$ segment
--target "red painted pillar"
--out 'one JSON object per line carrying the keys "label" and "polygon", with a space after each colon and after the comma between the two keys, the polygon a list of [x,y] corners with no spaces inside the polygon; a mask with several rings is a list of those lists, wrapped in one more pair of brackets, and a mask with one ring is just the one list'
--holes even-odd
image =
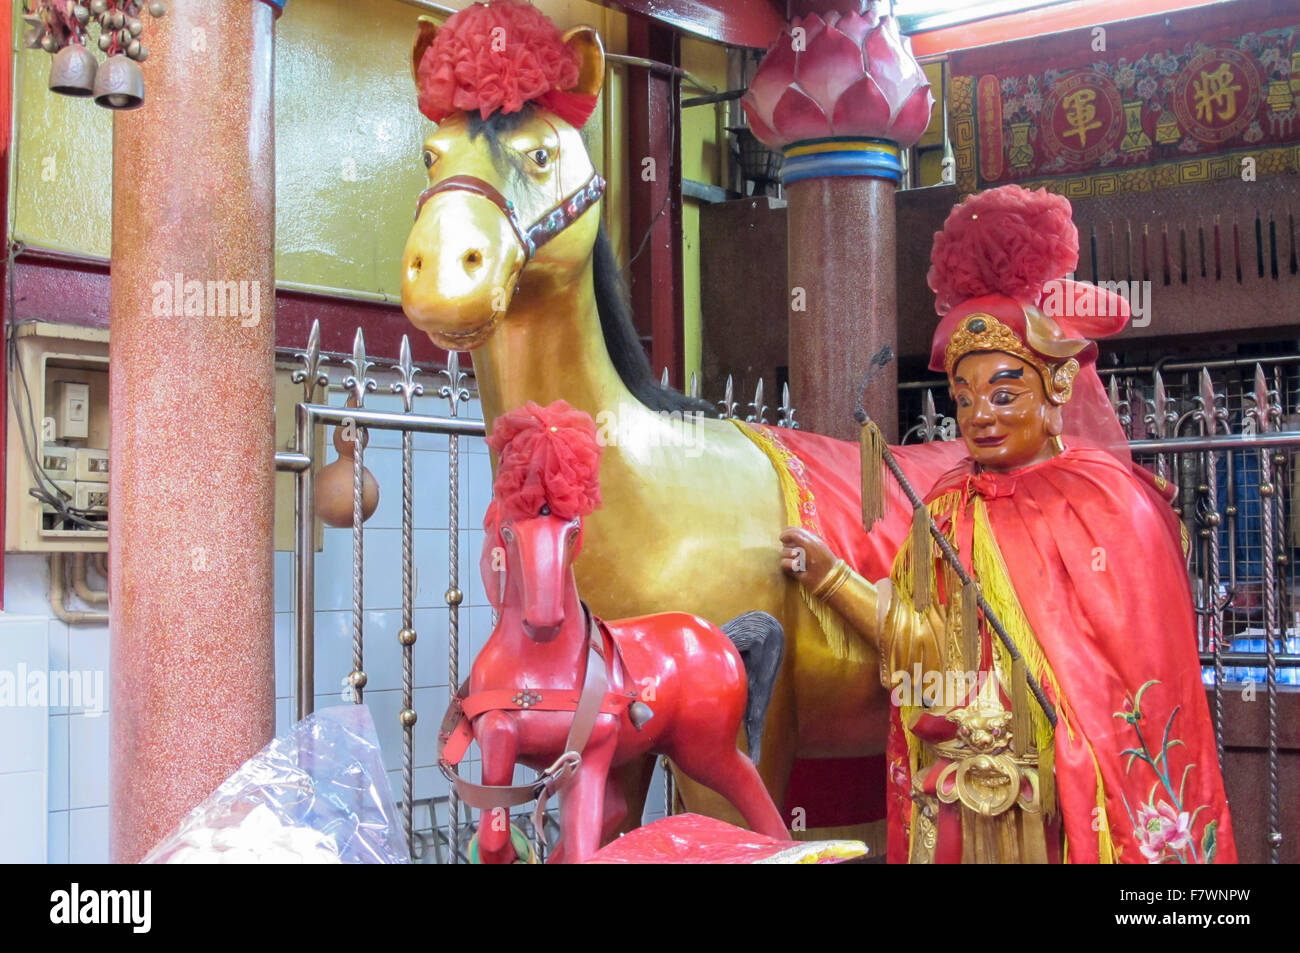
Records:
{"label": "red painted pillar", "polygon": [[[274,732],[272,519],[273,515],[274,151],[272,76],[275,7],[259,0],[186,0],[168,4],[168,16],[149,23],[145,105],[115,117],[110,340],[111,475],[109,552],[113,690],[111,712],[111,853],[116,862],[135,862],[269,738]],[[236,314],[216,300],[240,301]]]}
{"label": "red painted pillar", "polygon": [[[680,88],[676,77],[632,66],[628,80],[628,186],[630,202],[629,287],[637,329],[648,346],[652,369],[656,381],[663,367],[668,367],[672,386],[683,387],[684,359],[680,112]],[[673,65],[678,61],[679,39],[675,32],[639,15],[628,17],[629,54]]]}

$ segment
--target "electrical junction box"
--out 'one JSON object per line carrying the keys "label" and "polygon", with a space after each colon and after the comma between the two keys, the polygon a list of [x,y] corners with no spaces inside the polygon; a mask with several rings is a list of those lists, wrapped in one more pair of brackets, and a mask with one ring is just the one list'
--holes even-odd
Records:
{"label": "electrical junction box", "polygon": [[[109,335],[106,329],[40,322],[23,322],[10,328],[15,358],[9,377],[5,496],[5,549],[10,552],[106,552],[107,528],[89,527],[63,517],[56,506],[29,493],[35,486],[91,519],[106,516],[108,482],[111,463],[108,376]],[[275,449],[288,450],[294,446],[295,406],[302,398],[302,387],[291,380],[300,363],[286,357],[275,366]],[[275,549],[292,551],[294,542],[294,475],[279,472],[275,482]],[[315,437],[316,468],[326,463],[327,429],[318,425]],[[323,543],[322,524],[317,520],[315,540],[317,550]],[[81,425],[84,413],[85,437],[72,437]],[[184,458],[185,448],[177,448],[177,462]]]}
{"label": "electrical junction box", "polygon": [[67,481],[75,479],[77,456],[76,448],[50,444],[45,444],[42,449],[41,466],[44,474],[54,481]]}
{"label": "electrical junction box", "polygon": [[[99,552],[107,550],[106,510],[110,424],[108,401],[108,330],[42,322],[24,322],[10,328],[15,356],[9,371],[6,459],[5,548],[11,552]],[[69,519],[52,500],[71,510],[86,510],[80,514],[90,525]],[[38,486],[50,499],[41,499],[29,492]]]}
{"label": "electrical junction box", "polygon": [[108,505],[108,485],[104,483],[88,483],[76,482],[75,487],[75,501],[77,509],[86,511],[103,517],[107,517]]}

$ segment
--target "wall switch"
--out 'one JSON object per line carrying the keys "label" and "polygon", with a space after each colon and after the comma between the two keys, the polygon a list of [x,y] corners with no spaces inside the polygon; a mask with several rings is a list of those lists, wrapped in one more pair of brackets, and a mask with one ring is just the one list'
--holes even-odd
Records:
{"label": "wall switch", "polygon": [[89,384],[75,381],[56,381],[57,416],[60,439],[86,439],[88,435],[90,412],[90,391]]}
{"label": "wall switch", "polygon": [[103,483],[85,483],[77,482],[75,486],[76,509],[106,516],[108,507],[108,486]]}
{"label": "wall switch", "polygon": [[47,476],[53,481],[68,480],[73,480],[75,476],[77,452],[75,448],[55,445],[45,445],[42,450],[42,468]]}
{"label": "wall switch", "polygon": [[76,453],[75,480],[83,482],[107,483],[109,479],[109,456],[108,451],[94,448],[77,448]]}

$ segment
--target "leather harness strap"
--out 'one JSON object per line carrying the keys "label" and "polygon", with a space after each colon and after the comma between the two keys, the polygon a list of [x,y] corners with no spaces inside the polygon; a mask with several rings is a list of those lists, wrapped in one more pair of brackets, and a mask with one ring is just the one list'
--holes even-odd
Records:
{"label": "leather harness strap", "polygon": [[[517,806],[536,799],[538,804],[534,819],[540,822],[547,798],[568,785],[580,766],[582,754],[591,736],[597,719],[602,713],[620,716],[636,698],[636,692],[610,692],[602,646],[603,639],[600,624],[584,603],[583,608],[588,624],[586,663],[583,685],[575,700],[573,690],[493,690],[468,694],[469,679],[462,683],[449,704],[439,734],[439,767],[464,802],[480,810]],[[563,754],[532,784],[504,786],[476,784],[458,775],[455,769],[473,740],[472,719],[490,710],[517,710],[574,711]],[[610,640],[615,657],[621,657],[612,636]]]}
{"label": "leather harness strap", "polygon": [[462,174],[450,176],[422,192],[417,201],[416,214],[417,220],[425,203],[437,193],[449,191],[466,191],[485,198],[497,207],[507,219],[528,261],[534,257],[538,249],[565,229],[597,202],[605,192],[606,182],[598,173],[593,173],[586,183],[526,228],[519,221],[516,208],[495,186],[476,176]]}

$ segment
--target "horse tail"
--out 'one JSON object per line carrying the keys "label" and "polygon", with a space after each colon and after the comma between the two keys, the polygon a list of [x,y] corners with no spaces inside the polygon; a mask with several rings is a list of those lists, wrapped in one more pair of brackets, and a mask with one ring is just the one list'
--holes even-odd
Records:
{"label": "horse tail", "polygon": [[748,691],[745,714],[745,726],[747,734],[750,760],[756,765],[760,762],[763,729],[767,712],[784,652],[784,635],[781,623],[769,613],[751,610],[723,624],[722,629],[740,653],[748,679]]}

